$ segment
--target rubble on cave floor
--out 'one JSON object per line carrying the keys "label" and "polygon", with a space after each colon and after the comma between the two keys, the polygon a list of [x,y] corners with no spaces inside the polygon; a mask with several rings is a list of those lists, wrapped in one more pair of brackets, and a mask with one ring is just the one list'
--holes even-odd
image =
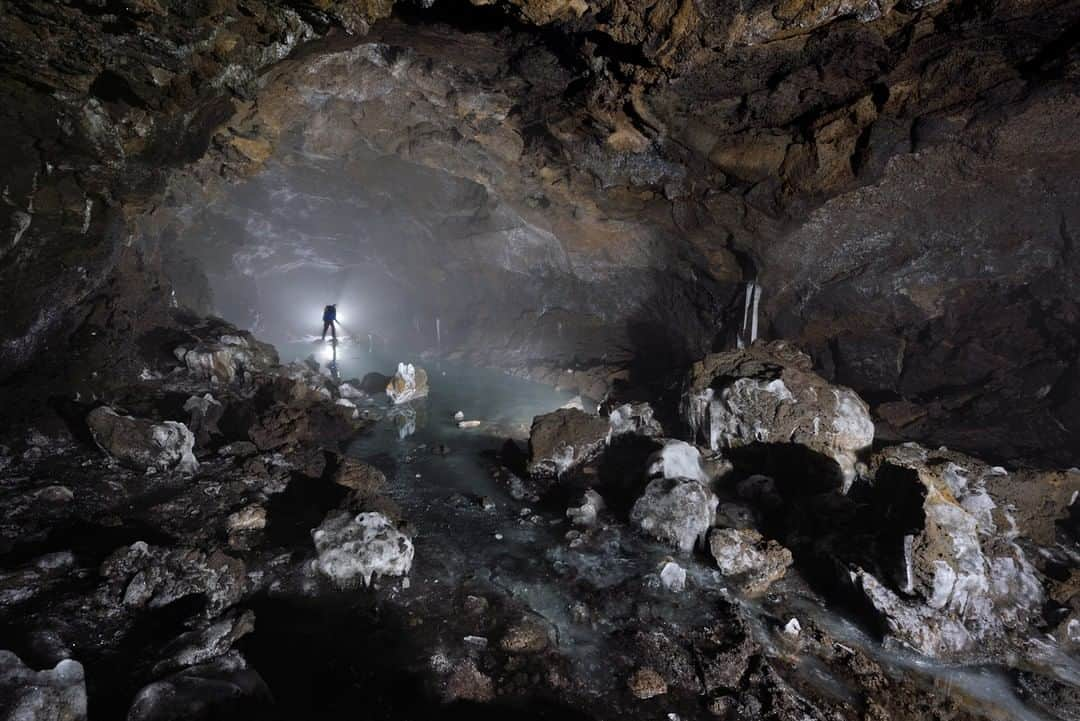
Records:
{"label": "rubble on cave floor", "polygon": [[[153,401],[140,406],[130,437],[154,443],[153,427],[189,413],[187,401],[212,392],[221,414],[189,439],[198,468],[149,461],[102,435],[51,437],[31,432],[4,451],[0,624],[14,654],[0,681],[5,690],[29,673],[54,674],[42,703],[77,705],[84,692],[92,715],[161,720],[178,704],[207,713],[338,716],[358,703],[377,704],[391,717],[441,713],[457,703],[543,706],[598,719],[665,713],[683,718],[778,719],[979,718],[996,704],[1018,718],[1040,718],[1075,696],[1076,663],[1069,658],[1075,598],[1054,548],[1059,536],[1040,525],[1029,535],[1021,496],[1003,471],[955,454],[904,445],[870,455],[846,493],[836,458],[814,443],[717,450],[665,435],[648,405],[617,406],[611,418],[564,409],[533,423],[532,457],[512,442],[456,426],[461,396],[442,397],[438,385],[479,382],[441,375],[415,410],[413,432],[402,437],[395,418],[378,410],[386,401],[307,363],[293,363],[211,384],[198,370],[161,368]],[[1059,488],[1050,513],[1067,516],[1076,475],[1052,475]],[[960,694],[928,693],[943,678]],[[970,642],[951,646],[950,628],[963,630]],[[106,411],[83,408],[88,425]],[[556,410],[565,400],[552,392],[546,402]],[[1023,658],[1014,681],[1004,674]]]}

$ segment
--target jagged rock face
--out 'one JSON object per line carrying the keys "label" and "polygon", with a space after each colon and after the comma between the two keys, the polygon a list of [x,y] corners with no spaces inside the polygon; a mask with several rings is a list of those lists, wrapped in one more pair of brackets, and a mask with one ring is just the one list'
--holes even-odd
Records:
{"label": "jagged rock face", "polygon": [[874,437],[874,425],[867,406],[851,389],[830,384],[812,371],[810,357],[783,342],[759,343],[749,348],[710,355],[693,365],[686,379],[681,405],[682,417],[696,436],[715,450],[758,444],[801,444],[834,460],[843,479],[842,489],[846,491],[855,477],[856,454],[870,447]]}
{"label": "jagged rock face", "polygon": [[[803,3],[746,7],[688,2],[503,0],[486,9],[452,5],[405,9],[389,22],[393,2],[126,3],[99,7],[24,1],[10,3],[0,26],[5,62],[0,81],[12,100],[0,114],[11,155],[2,171],[1,282],[15,300],[1,309],[0,373],[27,366],[45,345],[79,327],[88,308],[130,290],[115,282],[123,247],[141,255],[149,275],[164,260],[180,300],[204,310],[216,300],[185,239],[214,223],[199,214],[234,181],[260,173],[267,186],[301,172],[372,180],[372,164],[402,163],[431,172],[467,212],[433,234],[432,210],[386,203],[399,220],[421,219],[400,247],[371,244],[371,263],[394,272],[397,291],[419,283],[429,294],[414,308],[430,345],[430,310],[453,297],[445,319],[456,347],[483,361],[516,364],[604,363],[632,356],[661,366],[681,364],[733,341],[744,314],[739,283],[758,280],[762,336],[794,339],[810,347],[819,370],[874,400],[883,429],[1016,459],[1056,449],[1055,461],[1074,461],[1079,431],[1066,421],[1080,408],[1076,339],[1080,315],[1071,293],[1078,272],[1071,237],[1078,218],[1075,52],[1066,40],[1078,14],[1071,4],[997,2],[991,10],[955,2]],[[341,229],[331,247],[340,265],[356,255]],[[288,255],[288,238],[272,242],[274,253]],[[342,171],[368,154],[368,168]]]}
{"label": "jagged rock face", "polygon": [[[900,590],[915,600],[904,600],[860,568],[855,575],[872,604],[886,617],[893,636],[927,655],[964,658],[988,653],[1011,632],[1025,627],[1041,608],[1045,595],[1038,574],[1015,539],[1025,530],[1018,527],[1008,507],[997,504],[988,491],[990,478],[1008,476],[1006,471],[955,452],[927,450],[912,443],[883,450],[873,459],[877,484],[912,482],[923,485],[922,530],[905,538],[905,569]],[[885,475],[889,468],[908,472]]]}

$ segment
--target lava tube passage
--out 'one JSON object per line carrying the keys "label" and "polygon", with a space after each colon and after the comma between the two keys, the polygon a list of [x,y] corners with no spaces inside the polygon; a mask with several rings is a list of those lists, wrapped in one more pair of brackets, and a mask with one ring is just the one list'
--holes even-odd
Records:
{"label": "lava tube passage", "polygon": [[1080,80],[1080,4],[1045,0],[719,3],[706,0],[199,0],[3,0],[0,7],[0,490],[0,721],[101,721],[543,719],[554,721],[1080,721]]}

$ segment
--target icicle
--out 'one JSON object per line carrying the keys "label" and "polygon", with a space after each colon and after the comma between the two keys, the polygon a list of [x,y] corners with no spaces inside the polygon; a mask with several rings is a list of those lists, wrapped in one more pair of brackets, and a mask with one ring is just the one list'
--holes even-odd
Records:
{"label": "icicle", "polygon": [[437,348],[441,349],[441,327],[440,318],[436,316],[435,321],[435,325],[437,341]]}
{"label": "icicle", "polygon": [[367,335],[369,342],[369,353],[373,353],[373,334],[369,333]]}
{"label": "icicle", "polygon": [[82,234],[85,235],[89,230],[91,221],[92,205],[92,200],[88,196],[85,200],[84,213],[82,229]]}
{"label": "icicle", "polygon": [[755,281],[748,281],[744,293],[744,314],[742,326],[737,334],[737,347],[741,349],[745,347],[745,336],[749,322],[751,302],[751,298],[754,294],[756,285]]}
{"label": "icicle", "polygon": [[754,282],[754,292],[750,339],[750,343],[755,342],[758,336],[758,314],[759,304],[762,292],[762,288]]}

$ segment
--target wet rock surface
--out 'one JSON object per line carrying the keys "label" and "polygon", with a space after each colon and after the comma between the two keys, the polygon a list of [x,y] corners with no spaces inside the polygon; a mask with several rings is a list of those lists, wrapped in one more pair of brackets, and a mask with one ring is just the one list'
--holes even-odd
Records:
{"label": "wet rock surface", "polygon": [[[988,695],[985,678],[963,666],[936,666],[908,648],[953,661],[1008,665],[1025,658],[1025,689],[1038,689],[1040,709],[1069,693],[1070,604],[1076,605],[1060,550],[1070,540],[1070,472],[1050,474],[1053,534],[1016,490],[1039,481],[1025,471],[1012,474],[959,454],[901,445],[876,452],[845,495],[830,461],[817,465],[811,445],[731,456],[662,435],[644,412],[603,417],[565,409],[536,418],[534,435],[556,419],[557,438],[596,445],[555,482],[531,477],[521,447],[491,432],[526,433],[528,426],[509,417],[480,429],[462,430],[434,390],[412,435],[401,436],[395,417],[323,424],[345,391],[317,365],[288,364],[221,383],[163,366],[152,397],[138,408],[150,425],[210,392],[223,409],[215,431],[193,449],[200,466],[189,473],[168,465],[150,474],[103,455],[90,434],[54,438],[38,432],[13,440],[2,480],[5,552],[0,581],[0,622],[12,651],[13,694],[26,694],[28,673],[68,679],[75,663],[84,670],[79,682],[38,684],[50,704],[75,703],[82,688],[90,714],[134,718],[291,716],[305,709],[332,718],[362,702],[391,719],[449,713],[463,707],[597,719],[649,716],[656,707],[684,718],[769,714],[776,718],[979,718],[982,703],[1027,710],[1017,693],[1001,680]],[[967,690],[961,700],[924,691],[937,674]],[[371,419],[385,402],[356,396],[355,411]],[[268,417],[278,418],[276,441],[260,449]],[[1035,642],[1024,635],[1037,627],[1059,635]]]}

